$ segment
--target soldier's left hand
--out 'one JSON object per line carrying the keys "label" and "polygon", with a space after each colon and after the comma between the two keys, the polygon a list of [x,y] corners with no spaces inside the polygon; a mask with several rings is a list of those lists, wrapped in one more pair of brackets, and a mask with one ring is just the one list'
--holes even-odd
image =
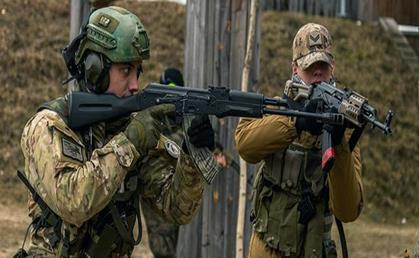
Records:
{"label": "soldier's left hand", "polygon": [[333,147],[338,145],[342,142],[342,138],[344,134],[346,129],[345,125],[335,125],[325,124],[324,127],[331,135]]}
{"label": "soldier's left hand", "polygon": [[161,133],[163,129],[163,125],[160,121],[165,117],[175,117],[175,106],[172,104],[163,104],[148,108],[139,112],[134,116],[124,132],[127,137],[135,147],[141,156],[145,156],[149,150],[155,148],[160,137],[160,133]]}
{"label": "soldier's left hand", "polygon": [[208,115],[202,115],[195,117],[191,122],[191,124],[187,131],[187,135],[189,136],[189,140],[191,144],[198,148],[207,147],[212,151],[215,149],[214,132],[210,121]]}

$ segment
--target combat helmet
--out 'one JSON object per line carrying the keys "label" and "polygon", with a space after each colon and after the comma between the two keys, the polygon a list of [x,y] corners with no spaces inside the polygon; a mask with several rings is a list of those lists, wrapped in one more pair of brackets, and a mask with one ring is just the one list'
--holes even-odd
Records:
{"label": "combat helmet", "polygon": [[[89,90],[100,93],[105,91],[109,84],[109,77],[108,73],[111,63],[122,62],[130,62],[138,63],[140,68],[143,60],[149,59],[150,53],[150,45],[146,30],[138,17],[129,11],[120,7],[112,6],[95,10],[90,16],[88,22],[83,28],[81,34],[74,40],[78,46],[72,46],[72,42],[65,50],[73,47],[74,51],[71,60],[67,60],[64,52],[63,53],[67,66],[71,74],[80,82],[86,86]],[[71,61],[73,62],[73,67],[71,67]],[[78,73],[76,76],[72,73]]]}

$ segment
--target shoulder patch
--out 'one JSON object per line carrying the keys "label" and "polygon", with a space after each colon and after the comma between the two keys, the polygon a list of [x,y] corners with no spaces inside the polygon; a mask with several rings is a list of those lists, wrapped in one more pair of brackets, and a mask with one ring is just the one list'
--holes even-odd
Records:
{"label": "shoulder patch", "polygon": [[62,151],[65,156],[79,161],[83,163],[82,147],[76,143],[64,137],[61,138],[62,147]]}
{"label": "shoulder patch", "polygon": [[170,156],[176,159],[180,156],[180,148],[174,141],[167,139],[166,139],[164,143],[164,146],[166,150]]}

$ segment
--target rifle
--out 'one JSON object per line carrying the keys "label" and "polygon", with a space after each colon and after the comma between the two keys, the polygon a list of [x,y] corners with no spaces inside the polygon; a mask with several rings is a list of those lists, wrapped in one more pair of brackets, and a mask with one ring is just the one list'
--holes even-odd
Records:
{"label": "rifle", "polygon": [[[385,135],[391,135],[392,131],[390,126],[394,113],[389,110],[383,123],[378,120],[375,108],[368,104],[368,99],[360,94],[348,88],[340,89],[330,84],[323,82],[310,85],[299,83],[289,80],[286,84],[284,92],[289,108],[302,110],[305,104],[311,99],[321,99],[322,105],[317,109],[321,112],[335,112],[341,115],[344,122],[347,127],[351,127],[355,129],[350,138],[349,143],[349,147],[351,151],[353,150],[367,124],[371,124],[373,128],[377,128],[382,131]],[[326,173],[332,168],[335,158],[335,154],[332,146],[331,133],[327,131],[327,126],[323,126],[322,137],[322,168]]]}
{"label": "rifle", "polygon": [[[286,86],[287,98],[269,98],[257,93],[245,92],[234,90],[224,87],[217,87],[211,86],[207,89],[199,89],[164,85],[156,83],[151,83],[139,93],[128,97],[120,97],[110,94],[97,94],[82,92],[72,92],[68,95],[69,105],[69,126],[74,129],[79,129],[98,122],[116,118],[160,104],[171,103],[175,105],[177,121],[181,120],[184,115],[193,114],[201,114],[214,115],[220,118],[228,116],[261,118],[265,114],[282,115],[296,117],[304,117],[313,118],[324,124],[341,125],[348,123],[356,127],[349,144],[354,147],[366,125],[370,123],[387,134],[391,134],[390,124],[393,115],[390,110],[384,123],[380,122],[376,116],[375,109],[367,103],[367,99],[352,90],[341,90],[325,83],[309,86],[293,83]],[[323,153],[322,164],[323,170],[327,171],[332,167],[334,159],[334,152],[332,146],[330,133],[325,130],[323,134],[322,149]],[[303,112],[304,102],[312,98],[323,98],[324,106],[320,113]],[[212,181],[208,177],[206,181]]]}
{"label": "rifle", "polygon": [[[110,94],[98,94],[72,91],[68,96],[69,106],[69,126],[73,129],[79,129],[91,125],[95,123],[112,119],[145,109],[155,105],[170,103],[175,105],[177,118],[181,118],[186,114],[214,115],[220,118],[228,116],[261,118],[265,114],[270,114],[300,117],[309,117],[314,118],[324,123],[333,124],[343,124],[342,115],[335,113],[315,113],[303,112],[298,110],[282,109],[278,107],[288,107],[288,101],[283,99],[266,97],[260,94],[238,91],[223,87],[217,87],[211,86],[207,89],[199,89],[174,86],[170,87],[156,83],[151,83],[139,93],[128,97],[120,97]],[[268,106],[274,106],[277,108],[271,108]]]}

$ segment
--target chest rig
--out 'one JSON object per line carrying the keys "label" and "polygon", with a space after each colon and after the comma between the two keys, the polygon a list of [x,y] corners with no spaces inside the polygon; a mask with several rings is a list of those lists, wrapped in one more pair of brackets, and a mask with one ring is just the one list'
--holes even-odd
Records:
{"label": "chest rig", "polygon": [[321,166],[321,151],[317,139],[307,136],[301,140],[305,143],[308,138],[311,143],[307,145],[296,139],[287,149],[276,152],[264,159],[255,179],[252,199],[253,205],[251,217],[255,231],[259,233],[267,245],[281,253],[281,257],[333,257],[336,252],[334,243],[331,239],[330,233],[332,224],[332,215],[328,208],[328,191],[325,185],[325,178]]}
{"label": "chest rig", "polygon": [[[41,229],[51,231],[48,241],[58,257],[130,257],[133,250],[134,246],[140,243],[142,233],[139,200],[139,171],[133,170],[127,174],[120,188],[106,207],[92,218],[86,222],[79,228],[64,222],[43,202],[32,187],[25,183],[28,187],[37,203],[41,208],[41,213],[33,220],[41,222],[33,223],[35,232]],[[102,147],[111,137],[124,128],[129,119],[114,122],[105,128],[104,124],[99,124],[79,132],[84,143],[88,148],[86,149],[88,160],[94,149]],[[67,101],[63,98],[59,98],[42,105],[39,110],[46,109],[52,110],[58,113],[65,122],[67,122],[68,115]],[[134,238],[134,230],[135,224],[138,224],[138,234]]]}

